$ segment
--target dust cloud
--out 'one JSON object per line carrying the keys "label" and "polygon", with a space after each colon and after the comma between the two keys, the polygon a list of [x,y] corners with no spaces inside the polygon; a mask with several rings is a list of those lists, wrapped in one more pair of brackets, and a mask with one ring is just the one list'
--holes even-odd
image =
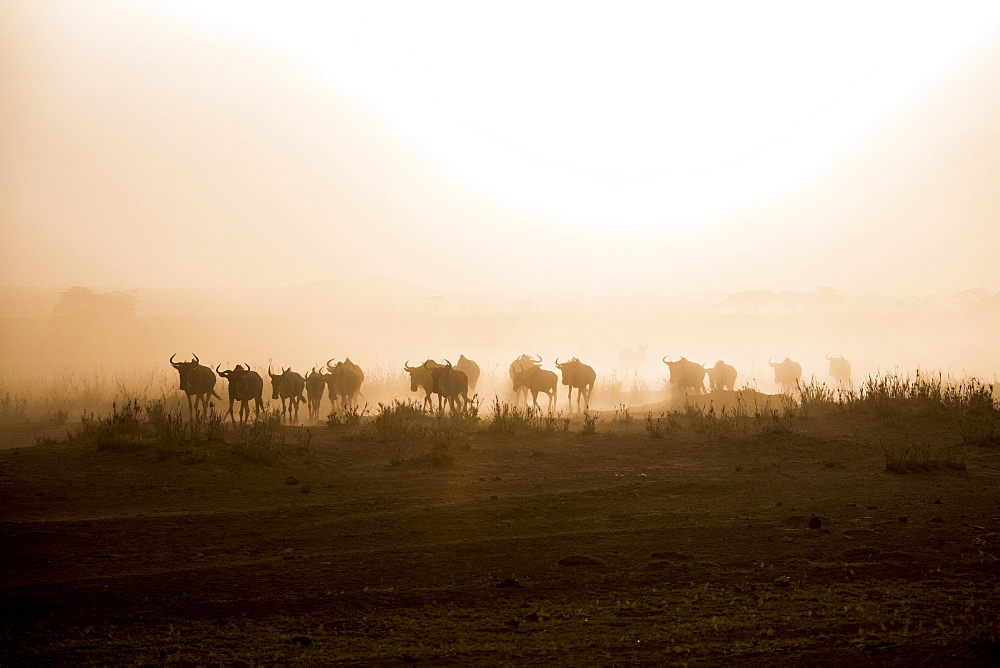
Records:
{"label": "dust cloud", "polygon": [[[548,369],[557,358],[577,356],[598,370],[597,406],[606,406],[600,387],[662,389],[665,356],[736,365],[739,384],[776,392],[768,360],[798,359],[806,377],[827,381],[826,355],[843,355],[853,363],[855,383],[878,372],[928,370],[993,379],[1000,368],[994,333],[1000,323],[999,219],[1000,59],[996,29],[958,63],[934,73],[899,106],[787,186],[699,216],[673,217],[668,199],[647,219],[585,217],[516,200],[465,178],[430,148],[413,140],[367,99],[329,85],[319,68],[207,22],[187,20],[180,9],[139,10],[129,3],[7,2],[0,78],[0,219],[0,367],[6,384],[71,375],[163,372],[163,386],[176,382],[166,360],[174,353],[226,368],[238,363],[305,370],[345,356],[382,376],[384,394],[407,394],[402,363],[467,356],[478,361],[503,393],[506,365],[521,353],[541,354]],[[619,366],[619,353],[643,345],[649,352],[635,379]]]}

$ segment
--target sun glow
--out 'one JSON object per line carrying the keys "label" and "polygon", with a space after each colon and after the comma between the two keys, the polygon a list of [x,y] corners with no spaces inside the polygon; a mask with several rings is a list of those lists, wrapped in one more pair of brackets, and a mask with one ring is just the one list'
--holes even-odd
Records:
{"label": "sun glow", "polygon": [[846,142],[905,101],[923,84],[985,40],[1000,19],[1000,6],[992,1],[954,5],[910,3],[641,3],[589,5],[568,2],[487,4],[458,2],[406,3],[262,3],[197,1],[189,6],[193,15],[225,24],[230,35],[251,34],[258,43],[291,55],[325,86],[358,94],[381,111],[390,123],[380,131],[401,133],[427,147],[463,179],[506,198],[604,223],[609,219],[639,226],[674,225],[788,185],[835,154]]}

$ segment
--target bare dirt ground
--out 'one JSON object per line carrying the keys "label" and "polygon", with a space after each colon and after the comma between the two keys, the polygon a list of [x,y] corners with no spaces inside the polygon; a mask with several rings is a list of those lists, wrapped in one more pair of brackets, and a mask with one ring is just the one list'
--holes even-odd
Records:
{"label": "bare dirt ground", "polygon": [[794,420],[791,432],[715,438],[682,425],[651,439],[640,416],[625,424],[603,413],[593,434],[583,434],[580,417],[565,430],[511,436],[480,431],[439,462],[415,446],[394,464],[404,445],[358,440],[359,427],[291,427],[282,459],[270,466],[246,459],[220,443],[201,461],[157,457],[154,453],[100,450],[85,439],[65,440],[66,427],[22,426],[0,427],[0,662],[4,665],[225,664],[622,664],[995,665],[1000,659],[1000,484],[1000,450],[961,446],[965,472],[885,473],[882,447],[888,444],[960,445],[956,427],[938,418],[879,420],[858,412],[838,411]]}

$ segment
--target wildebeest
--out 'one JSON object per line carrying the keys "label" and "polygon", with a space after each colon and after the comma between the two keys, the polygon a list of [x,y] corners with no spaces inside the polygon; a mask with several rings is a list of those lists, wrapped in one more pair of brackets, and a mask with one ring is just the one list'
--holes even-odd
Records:
{"label": "wildebeest", "polygon": [[538,355],[536,360],[531,356],[523,353],[520,357],[513,361],[509,367],[509,375],[511,380],[516,402],[520,402],[521,393],[524,393],[525,404],[527,401],[527,395],[529,390],[527,386],[521,383],[516,382],[515,378],[519,375],[531,369],[537,369],[541,367],[542,358]]}
{"label": "wildebeest", "polygon": [[689,388],[694,390],[697,395],[705,393],[704,381],[706,370],[703,365],[692,362],[683,357],[673,362],[668,362],[665,355],[662,360],[669,368],[670,376],[669,381],[684,395]]}
{"label": "wildebeest", "polygon": [[577,388],[577,411],[579,411],[581,395],[584,399],[584,410],[589,410],[589,401],[596,379],[596,374],[593,368],[574,357],[569,361],[560,363],[557,357],[555,365],[562,373],[562,384],[568,386],[568,402],[572,412],[572,389]]}
{"label": "wildebeest", "polygon": [[249,417],[250,413],[249,401],[254,399],[256,412],[254,416],[258,417],[263,406],[262,394],[263,390],[263,380],[257,372],[251,370],[248,363],[245,368],[238,364],[231,370],[220,370],[217,364],[216,373],[228,381],[229,405],[228,415],[235,424],[233,409],[234,401],[240,401],[240,422],[244,423]]}
{"label": "wildebeest", "polygon": [[272,384],[272,399],[281,399],[282,407],[282,418],[285,419],[286,413],[290,421],[298,422],[298,410],[300,402],[306,402],[304,395],[305,381],[301,375],[287,368],[283,370],[282,374],[273,374],[269,365],[268,371]]}
{"label": "wildebeest", "polygon": [[446,359],[446,364],[427,367],[425,361],[425,367],[431,371],[432,391],[438,395],[439,401],[438,411],[442,413],[444,401],[448,402],[450,412],[453,416],[456,411],[456,404],[460,402],[463,409],[468,403],[468,380],[466,374],[461,370],[452,366],[451,362]]}
{"label": "wildebeest", "polygon": [[849,361],[845,359],[843,355],[837,358],[832,358],[827,353],[826,358],[829,362],[829,376],[833,377],[837,384],[844,387],[848,387],[852,385],[851,376],[851,365]]}
{"label": "wildebeest", "polygon": [[[214,388],[217,379],[215,373],[208,367],[200,365],[198,357],[193,354],[193,361],[185,362],[174,362],[175,353],[170,359],[170,363],[180,374],[180,389],[186,393],[189,409],[189,415],[192,419],[196,418],[199,404],[201,404],[203,414],[207,413],[209,398],[213,396],[221,400],[220,396],[215,393]],[[194,403],[192,408],[192,395],[194,399]]]}
{"label": "wildebeest", "polygon": [[519,393],[523,389],[526,395],[531,394],[534,407],[540,409],[537,400],[538,392],[544,392],[549,398],[548,410],[551,415],[557,404],[557,392],[558,378],[555,372],[542,369],[537,366],[529,366],[523,370],[512,374],[512,382],[515,393]]}
{"label": "wildebeest", "polygon": [[331,366],[333,359],[328,360],[327,365],[328,373],[326,377],[331,404],[335,406],[335,402],[339,398],[342,408],[346,409],[348,405],[356,405],[365,376],[361,368],[347,358],[343,361]]}
{"label": "wildebeest", "polygon": [[791,393],[798,385],[801,379],[802,370],[800,364],[791,360],[786,357],[781,363],[773,363],[769,358],[769,365],[774,369],[775,377],[775,382],[780,385],[782,392],[787,393]]}
{"label": "wildebeest", "polygon": [[467,358],[462,354],[454,367],[464,372],[468,381],[468,392],[475,393],[476,388],[481,372],[479,365],[474,361]]}
{"label": "wildebeest", "polygon": [[425,395],[423,405],[425,409],[430,410],[432,407],[431,395],[434,390],[432,373],[432,369],[440,365],[432,360],[428,359],[423,365],[412,367],[406,362],[404,369],[410,376],[411,391],[416,392],[420,389],[424,389]]}
{"label": "wildebeest", "polygon": [[719,360],[713,367],[706,370],[707,377],[708,375],[710,391],[728,390],[733,391],[735,387],[737,372],[734,367]]}
{"label": "wildebeest", "polygon": [[635,375],[637,374],[640,364],[646,360],[647,345],[639,346],[638,350],[624,349],[619,353],[619,366],[623,371],[630,370]]}
{"label": "wildebeest", "polygon": [[310,421],[319,419],[320,408],[323,396],[327,383],[327,379],[323,372],[313,367],[310,372],[305,378],[305,384],[309,417]]}

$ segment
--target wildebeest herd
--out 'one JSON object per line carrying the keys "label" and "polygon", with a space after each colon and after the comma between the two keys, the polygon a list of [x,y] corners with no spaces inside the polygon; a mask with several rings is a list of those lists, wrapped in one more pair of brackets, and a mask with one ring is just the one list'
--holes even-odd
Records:
{"label": "wildebeest herd", "polygon": [[[324,369],[313,367],[306,376],[287,368],[276,374],[268,367],[273,400],[281,400],[282,420],[299,422],[299,404],[306,403],[309,420],[318,420],[323,396],[326,392],[332,408],[344,410],[357,405],[365,378],[363,370],[348,358],[342,361],[328,360]],[[170,363],[180,374],[180,388],[186,395],[191,418],[207,411],[210,398],[222,399],[215,391],[216,374],[228,381],[229,403],[228,417],[235,423],[234,404],[240,402],[239,418],[242,423],[250,417],[252,401],[258,417],[263,406],[263,378],[247,364],[227,370],[201,365],[197,355],[191,361],[175,362],[171,355]],[[481,371],[478,364],[462,354],[455,365],[446,359],[444,364],[430,359],[417,366],[404,365],[403,369],[409,375],[411,392],[424,391],[423,407],[433,409],[432,394],[438,397],[437,411],[443,412],[446,403],[452,414],[465,408],[475,394]],[[669,383],[681,394],[732,391],[736,389],[737,369],[719,359],[711,368],[682,357],[670,362],[665,355],[662,360],[669,370]],[[542,357],[523,354],[509,364],[509,376],[516,401],[527,403],[530,394],[533,407],[541,410],[538,400],[539,393],[546,394],[549,413],[556,409],[559,378],[554,371],[542,369]],[[567,398],[571,412],[573,389],[577,391],[576,410],[588,411],[597,375],[592,367],[574,357],[561,363],[557,357],[555,365],[562,375],[562,384],[568,388]],[[800,364],[787,358],[780,362],[768,361],[774,372],[774,379],[783,392],[790,393],[801,383],[802,369]],[[834,358],[827,355],[829,374],[840,387],[851,384],[851,364],[842,356]],[[621,369],[637,373],[640,363],[645,360],[646,346],[637,351],[623,350],[620,356]]]}

